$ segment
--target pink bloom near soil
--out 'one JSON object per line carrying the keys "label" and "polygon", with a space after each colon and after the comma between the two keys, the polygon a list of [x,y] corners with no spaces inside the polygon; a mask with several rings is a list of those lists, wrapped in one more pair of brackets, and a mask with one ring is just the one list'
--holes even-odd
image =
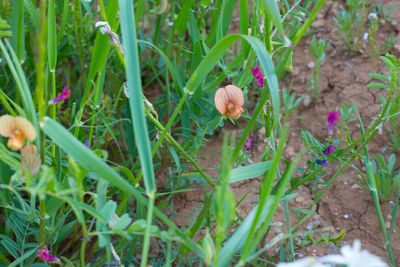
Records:
{"label": "pink bloom near soil", "polygon": [[329,124],[329,134],[332,135],[333,131],[333,126],[334,122],[338,120],[339,118],[339,113],[337,112],[329,112],[327,118],[327,120]]}

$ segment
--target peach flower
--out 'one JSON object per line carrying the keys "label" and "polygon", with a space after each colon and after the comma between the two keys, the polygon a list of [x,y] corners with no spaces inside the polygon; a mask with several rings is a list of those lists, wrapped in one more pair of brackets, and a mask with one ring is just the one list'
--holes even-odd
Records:
{"label": "peach flower", "polygon": [[32,141],[36,138],[36,131],[34,127],[29,120],[23,117],[15,117],[8,115],[4,115],[0,117],[0,135],[9,138],[7,145],[10,149],[16,150],[20,149],[24,144],[25,139]]}
{"label": "peach flower", "polygon": [[228,116],[234,119],[238,119],[244,111],[242,107],[244,104],[244,96],[242,90],[237,87],[233,85],[228,85],[224,88],[219,88],[216,92],[214,101],[217,109],[222,115]]}

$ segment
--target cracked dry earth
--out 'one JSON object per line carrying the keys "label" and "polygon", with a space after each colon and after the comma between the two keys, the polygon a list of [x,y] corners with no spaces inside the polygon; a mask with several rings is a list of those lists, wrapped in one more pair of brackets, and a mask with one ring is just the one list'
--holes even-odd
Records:
{"label": "cracked dry earth", "polygon": [[[313,24],[316,36],[331,40],[332,44],[328,52],[328,57],[321,67],[320,76],[321,99],[302,102],[293,117],[301,115],[302,119],[293,119],[291,123],[292,130],[286,148],[285,157],[291,159],[305,147],[301,138],[301,129],[307,130],[323,144],[328,136],[328,125],[326,119],[327,111],[339,111],[341,105],[355,103],[366,128],[379,110],[380,102],[378,94],[386,95],[382,89],[368,89],[364,87],[373,80],[366,75],[374,72],[387,74],[383,63],[379,61],[374,71],[368,52],[370,47],[366,46],[358,55],[352,56],[348,55],[332,29],[334,22],[332,17],[339,9],[339,4],[335,3],[331,10],[326,12],[327,16],[319,15]],[[360,239],[364,248],[388,261],[384,240],[372,200],[368,192],[358,186],[354,181],[364,183],[359,174],[351,167],[347,167],[343,173],[337,178],[313,210],[315,214],[298,230],[306,233],[306,226],[313,225],[318,232],[328,232],[331,236],[345,229],[347,233],[339,245],[352,244],[354,239]],[[307,54],[312,35],[309,35],[295,48],[293,62],[294,70],[279,85],[291,89],[297,97],[308,93],[308,80],[311,76],[311,72],[307,65],[311,60]],[[180,226],[190,225],[190,221],[200,209],[199,203],[203,203],[206,189],[202,186],[192,185],[193,191],[174,196],[175,222]],[[230,185],[238,201],[249,193],[237,208],[238,212],[244,217],[253,209],[258,198],[260,178],[245,181]],[[400,152],[390,150],[388,132],[383,130],[367,145],[373,160],[376,153],[381,153],[386,159],[393,153],[397,155],[396,166],[400,166]],[[315,184],[310,184],[302,187],[299,194],[289,202],[289,207],[306,209],[313,200]],[[220,150],[223,132],[235,133],[238,137],[242,133],[234,126],[225,125],[220,135],[214,137],[205,147],[201,154],[211,153]],[[338,248],[326,245],[314,245],[298,252],[306,256],[314,255],[318,256],[330,253],[338,253]],[[386,36],[393,32],[398,44],[400,39],[400,26],[381,23],[377,41],[383,43]],[[396,262],[400,264],[400,216],[399,212],[391,238]],[[213,167],[219,167],[220,154],[200,159],[200,165],[212,175],[218,175]],[[252,151],[252,160],[259,163],[264,147],[263,141],[257,141]],[[392,208],[390,202],[381,202],[381,207],[387,227],[390,220]],[[356,120],[349,124],[351,138],[360,137],[360,126]],[[333,162],[327,169],[328,173],[321,178],[327,182],[341,165]],[[272,222],[285,222],[283,206],[280,206]],[[281,230],[275,226],[272,231],[266,238],[267,243]],[[305,169],[305,161],[312,158],[307,154],[299,165]],[[258,140],[263,140],[263,131],[254,132]],[[365,172],[360,161],[356,159],[353,164]],[[391,16],[400,20],[400,7]],[[296,221],[295,215],[291,213],[291,224],[294,225]],[[399,57],[400,51],[395,49],[392,53]],[[398,1],[387,1],[387,5],[396,3]],[[338,138],[338,133],[334,132],[333,139]],[[318,184],[317,190],[323,188]],[[244,119],[238,122],[244,124]],[[293,87],[289,86],[293,80]],[[345,147],[342,140],[341,147]]]}

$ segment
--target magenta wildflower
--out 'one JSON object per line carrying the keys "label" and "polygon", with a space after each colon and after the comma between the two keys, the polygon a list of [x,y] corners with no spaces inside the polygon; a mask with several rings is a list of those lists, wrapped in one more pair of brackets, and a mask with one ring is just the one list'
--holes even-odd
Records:
{"label": "magenta wildflower", "polygon": [[88,149],[89,147],[89,141],[87,140],[85,140],[84,144]]}
{"label": "magenta wildflower", "polygon": [[332,143],[329,147],[322,151],[324,155],[329,155],[334,152],[335,148],[335,147]]}
{"label": "magenta wildflower", "polygon": [[53,104],[57,103],[61,101],[69,98],[71,93],[71,90],[67,90],[67,86],[64,86],[64,88],[61,94],[59,95],[53,99],[52,99],[47,103],[52,104]]}
{"label": "magenta wildflower", "polygon": [[58,262],[61,260],[57,257],[49,254],[54,254],[54,252],[49,251],[46,245],[45,245],[43,250],[38,250],[38,252],[40,259],[42,259],[48,262]]}
{"label": "magenta wildflower", "polygon": [[334,122],[338,120],[339,118],[339,113],[337,112],[329,112],[327,118],[327,120],[329,124],[329,134],[332,135],[333,133],[333,126]]}
{"label": "magenta wildflower", "polygon": [[255,83],[257,86],[264,87],[264,80],[263,75],[257,63],[256,68],[251,67],[251,69],[253,76],[258,80]]}

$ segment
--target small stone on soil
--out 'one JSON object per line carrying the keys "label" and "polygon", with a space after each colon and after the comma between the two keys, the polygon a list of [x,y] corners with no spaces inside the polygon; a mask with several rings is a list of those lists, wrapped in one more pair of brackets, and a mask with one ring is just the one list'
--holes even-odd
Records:
{"label": "small stone on soil", "polygon": [[311,97],[307,94],[305,94],[304,97],[303,103],[305,107],[309,106],[311,102]]}

